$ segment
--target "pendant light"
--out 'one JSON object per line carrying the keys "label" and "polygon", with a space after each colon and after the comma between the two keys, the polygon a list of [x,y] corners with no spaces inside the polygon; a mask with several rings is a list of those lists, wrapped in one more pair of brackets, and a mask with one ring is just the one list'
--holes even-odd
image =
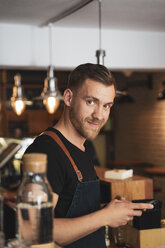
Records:
{"label": "pendant light", "polygon": [[48,68],[47,76],[45,80],[44,81],[44,86],[41,96],[35,98],[34,100],[43,100],[43,105],[44,103],[45,107],[49,114],[51,114],[55,113],[55,112],[59,106],[61,98],[62,99],[63,99],[57,86],[57,79],[58,78],[54,77],[54,68],[52,64],[52,23],[49,23],[49,55],[50,65]]}
{"label": "pendant light", "polygon": [[25,99],[23,96],[23,92],[21,84],[21,78],[20,74],[16,74],[14,77],[14,83],[13,92],[12,96],[10,100],[11,101],[11,105],[15,113],[19,116],[22,114],[25,109],[26,106]]}
{"label": "pendant light", "polygon": [[48,112],[49,113],[51,114],[55,113],[55,112],[59,106],[60,103],[60,99],[62,99],[62,97],[57,87],[57,78],[54,77],[54,69],[52,65],[50,65],[47,73],[47,77],[44,81],[44,88],[41,94],[41,96],[43,99],[43,103],[45,106]]}
{"label": "pendant light", "polygon": [[98,0],[99,8],[99,50],[96,50],[97,64],[105,65],[104,64],[104,58],[106,55],[105,50],[102,49],[102,20],[101,11],[102,5],[101,7],[102,1],[103,0]]}
{"label": "pendant light", "polygon": [[[99,50],[96,50],[97,64],[104,65],[104,58],[106,55],[105,49],[104,51],[102,48],[102,0],[98,0],[99,10]],[[133,102],[133,98],[130,96],[129,96],[127,91],[125,90],[121,91],[117,90],[116,92],[116,96],[115,100],[117,103],[122,102]]]}

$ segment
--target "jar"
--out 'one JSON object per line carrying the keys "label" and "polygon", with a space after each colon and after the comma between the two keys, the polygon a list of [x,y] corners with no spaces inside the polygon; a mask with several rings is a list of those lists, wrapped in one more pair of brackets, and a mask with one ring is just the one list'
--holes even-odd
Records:
{"label": "jar", "polygon": [[19,239],[24,240],[31,241],[32,245],[53,243],[53,206],[52,201],[53,199],[52,190],[50,186],[46,177],[47,159],[47,155],[40,153],[31,153],[23,155],[23,177],[22,182],[18,190],[17,197],[17,234]]}

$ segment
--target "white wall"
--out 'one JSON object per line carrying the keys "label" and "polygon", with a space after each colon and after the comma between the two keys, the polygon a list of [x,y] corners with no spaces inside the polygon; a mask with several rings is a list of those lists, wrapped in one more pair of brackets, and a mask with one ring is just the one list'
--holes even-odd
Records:
{"label": "white wall", "polygon": [[[165,41],[165,32],[153,32],[110,30],[102,30],[102,48],[106,50],[105,65],[113,69],[165,69],[165,51],[164,47]],[[0,24],[0,67],[6,66],[47,67],[49,63],[49,50],[48,29],[47,27],[41,28],[32,26]],[[87,29],[59,28],[53,27],[53,63],[56,68],[72,69],[79,64],[87,62],[96,63],[95,53],[99,46],[98,43],[98,29]]]}

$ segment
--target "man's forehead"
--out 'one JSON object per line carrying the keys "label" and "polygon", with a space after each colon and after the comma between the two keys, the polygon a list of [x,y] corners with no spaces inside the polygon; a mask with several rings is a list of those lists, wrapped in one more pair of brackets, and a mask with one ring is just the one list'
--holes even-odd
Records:
{"label": "man's forehead", "polygon": [[91,92],[91,91],[95,92],[99,91],[100,93],[103,92],[107,91],[108,92],[115,93],[115,89],[114,85],[107,85],[99,81],[97,81],[90,79],[86,79],[84,82],[84,83],[80,89],[79,90],[79,91],[83,90],[81,91],[87,92]]}

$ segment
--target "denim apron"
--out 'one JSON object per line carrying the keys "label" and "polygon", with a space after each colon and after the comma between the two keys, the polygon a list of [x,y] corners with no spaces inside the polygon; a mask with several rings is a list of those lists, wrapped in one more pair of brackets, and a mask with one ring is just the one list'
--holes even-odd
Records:
{"label": "denim apron", "polygon": [[[76,174],[77,174],[78,180],[77,186],[73,197],[72,202],[67,213],[66,218],[71,218],[83,216],[91,213],[100,209],[100,184],[99,179],[95,179],[97,180],[83,182],[82,180],[83,178],[81,173],[78,169],[71,156],[69,152],[57,134],[51,131],[44,131],[46,132],[42,133],[50,136],[55,140],[64,152],[70,161]],[[65,248],[106,248],[105,240],[104,227],[102,227],[96,231],[70,244],[65,246]]]}

